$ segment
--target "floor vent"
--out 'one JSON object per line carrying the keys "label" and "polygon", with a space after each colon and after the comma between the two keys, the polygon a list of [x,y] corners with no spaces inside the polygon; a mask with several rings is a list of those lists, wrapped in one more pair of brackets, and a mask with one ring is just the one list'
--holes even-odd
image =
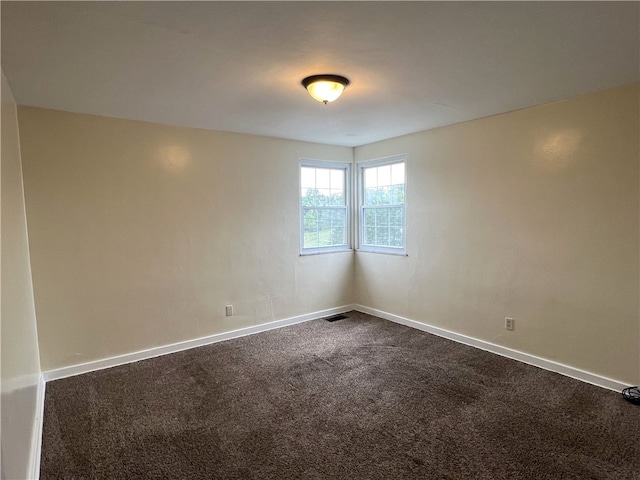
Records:
{"label": "floor vent", "polygon": [[348,316],[342,314],[339,314],[328,317],[325,317],[325,320],[331,322],[344,319],[349,318]]}

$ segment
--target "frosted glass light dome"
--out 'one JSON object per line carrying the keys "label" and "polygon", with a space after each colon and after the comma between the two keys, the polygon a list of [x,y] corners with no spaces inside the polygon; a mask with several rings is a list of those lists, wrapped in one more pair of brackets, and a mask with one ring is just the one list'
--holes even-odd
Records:
{"label": "frosted glass light dome", "polygon": [[322,75],[316,75],[308,77],[302,80],[302,84],[313,98],[320,102],[326,104],[335,100],[341,95],[345,88],[351,82],[346,78],[341,76],[328,74],[324,74]]}

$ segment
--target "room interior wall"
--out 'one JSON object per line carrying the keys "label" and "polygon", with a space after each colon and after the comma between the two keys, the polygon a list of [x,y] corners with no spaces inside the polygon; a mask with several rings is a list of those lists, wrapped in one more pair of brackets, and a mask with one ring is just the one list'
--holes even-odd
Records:
{"label": "room interior wall", "polygon": [[[640,382],[639,246],[639,84],[633,84],[519,111],[422,132],[356,148],[354,156],[357,162],[403,153],[407,154],[407,257],[357,252],[355,303],[547,359],[629,384]],[[515,330],[505,331],[506,316],[515,318]]]}
{"label": "room interior wall", "polygon": [[[639,243],[638,84],[349,149],[276,139],[174,127],[25,107],[19,108],[25,182],[43,368],[49,370],[352,303],[356,303],[560,363],[632,385],[640,381]],[[298,256],[297,166],[298,158],[363,161],[406,152],[408,179],[408,256],[402,257],[364,253]],[[224,304],[234,303],[237,316],[224,318]],[[504,316],[515,317],[515,331],[504,330]]]}
{"label": "room interior wall", "polygon": [[4,74],[2,72],[1,101],[0,234],[0,294],[1,302],[0,315],[1,351],[0,355],[1,389],[1,467],[3,479],[18,479],[31,478],[36,452],[40,418],[39,401],[41,377],[36,322],[28,245],[16,104]]}
{"label": "room interior wall", "polygon": [[[352,162],[353,149],[271,138],[177,127],[27,107],[18,108],[36,309],[43,371],[51,370],[350,304],[353,296],[354,253],[299,256],[298,161],[304,158]],[[234,305],[234,316],[224,317],[226,304]]]}

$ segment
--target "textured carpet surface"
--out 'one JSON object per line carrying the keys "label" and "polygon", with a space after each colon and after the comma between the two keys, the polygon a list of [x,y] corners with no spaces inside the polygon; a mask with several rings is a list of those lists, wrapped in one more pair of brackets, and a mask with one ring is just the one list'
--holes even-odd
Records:
{"label": "textured carpet surface", "polygon": [[41,479],[489,479],[640,479],[640,409],[613,392],[357,312],[349,312],[349,318],[331,323],[317,320],[149,360],[48,383],[46,388]]}

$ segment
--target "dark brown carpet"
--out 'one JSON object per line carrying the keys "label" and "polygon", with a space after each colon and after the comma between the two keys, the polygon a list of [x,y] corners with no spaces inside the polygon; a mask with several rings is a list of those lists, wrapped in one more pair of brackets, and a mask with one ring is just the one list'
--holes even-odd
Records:
{"label": "dark brown carpet", "polygon": [[47,383],[41,471],[41,479],[339,479],[640,479],[640,408],[623,400],[619,394],[367,315],[351,312],[349,318],[331,323],[318,320],[145,361]]}

